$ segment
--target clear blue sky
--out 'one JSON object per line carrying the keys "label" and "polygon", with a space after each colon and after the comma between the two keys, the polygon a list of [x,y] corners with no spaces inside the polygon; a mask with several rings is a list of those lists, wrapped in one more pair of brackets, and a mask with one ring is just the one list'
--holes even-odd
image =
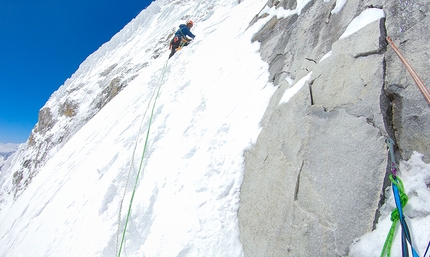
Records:
{"label": "clear blue sky", "polygon": [[151,0],[31,0],[0,0],[0,143],[21,143],[26,141],[32,129],[37,122],[38,113],[53,92],[59,88],[77,69],[85,59],[118,32],[152,2]]}

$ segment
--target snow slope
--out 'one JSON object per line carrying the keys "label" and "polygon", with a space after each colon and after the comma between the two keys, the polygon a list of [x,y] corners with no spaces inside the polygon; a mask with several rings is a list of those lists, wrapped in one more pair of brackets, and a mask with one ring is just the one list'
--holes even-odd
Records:
{"label": "snow slope", "polygon": [[[237,6],[227,2],[217,6],[216,12],[198,22],[192,32],[197,35],[195,42],[179,52],[170,60],[163,75],[163,67],[168,57],[168,49],[138,74],[133,81],[86,124],[50,159],[16,202],[9,200],[0,213],[0,235],[1,239],[0,256],[115,256],[123,233],[134,183],[137,185],[122,251],[123,256],[242,256],[242,251],[238,237],[237,212],[242,174],[243,150],[255,140],[259,131],[259,122],[274,90],[268,82],[267,64],[261,61],[258,52],[259,45],[249,43],[261,23],[248,28],[249,21],[264,5],[265,1],[247,1]],[[82,67],[87,67],[93,58],[90,74],[79,71],[70,80],[76,80],[100,73],[125,56],[135,55],[133,61],[137,62],[143,53],[135,45],[146,46],[140,37],[131,37],[128,41],[119,43],[114,51],[108,53],[110,62],[90,57]],[[172,16],[172,5],[166,5],[153,14],[148,32],[170,24],[179,25],[180,12]],[[155,104],[155,111],[149,133],[148,146],[144,156],[141,171],[139,167],[150,122],[150,112],[156,98],[151,98],[160,85],[161,90]],[[207,4],[189,2],[186,10],[194,10],[192,16],[207,10]],[[53,98],[68,88],[61,88]],[[155,22],[172,17],[161,24]],[[72,97],[87,97],[83,94]]]}
{"label": "snow slope", "polygon": [[[20,197],[14,202],[11,195],[5,198],[0,214],[0,256],[230,256],[244,256],[238,235],[237,214],[243,170],[243,151],[250,147],[259,134],[261,118],[275,89],[269,81],[268,65],[260,60],[258,43],[251,43],[251,37],[270,17],[264,18],[249,28],[249,22],[265,6],[266,0],[244,1],[238,5],[236,1],[172,1],[164,0],[155,2],[83,63],[78,70],[51,98],[47,105],[54,109],[65,99],[72,99],[81,103],[77,119],[89,116],[91,99],[98,96],[100,76],[110,69],[129,80],[129,85],[84,125],[60,148],[52,150],[47,162]],[[401,176],[410,195],[407,214],[411,215],[411,225],[420,254],[430,235],[428,229],[430,166],[422,162],[418,153],[408,162],[403,162],[400,167]],[[375,231],[358,239],[352,247],[352,256],[378,256],[390,224],[386,221],[393,206],[391,199],[383,208],[384,212]],[[165,43],[172,28],[189,18],[196,22],[193,31],[197,40],[179,52],[165,64],[169,53]],[[282,101],[287,101],[301,85],[302,81],[288,91]],[[392,256],[400,256],[397,250],[395,240]],[[346,1],[337,1],[339,12]],[[61,126],[52,128],[53,135],[59,132]],[[68,124],[67,117],[62,117],[60,123]],[[128,67],[119,70],[110,67]],[[351,33],[360,26],[354,25]]]}

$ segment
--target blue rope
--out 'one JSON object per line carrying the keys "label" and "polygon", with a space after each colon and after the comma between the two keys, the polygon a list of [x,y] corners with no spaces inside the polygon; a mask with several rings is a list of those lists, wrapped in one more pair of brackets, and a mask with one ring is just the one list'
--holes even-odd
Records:
{"label": "blue rope", "polygon": [[396,170],[397,165],[395,161],[394,152],[394,142],[390,137],[386,141],[387,145],[388,143],[390,153],[391,161],[391,168],[392,174],[390,175],[390,179],[392,183],[392,188],[396,206],[398,214],[398,218],[400,222],[402,230],[402,257],[409,257],[408,243],[410,246],[413,257],[419,257],[419,256],[413,246],[411,237],[410,232],[403,214],[403,207],[407,204],[408,198],[404,191],[404,187],[402,181],[398,178],[396,173],[397,169]]}
{"label": "blue rope", "polygon": [[426,257],[428,251],[430,247],[430,240],[429,242],[424,255],[423,257]]}
{"label": "blue rope", "polygon": [[[409,256],[408,252],[408,243],[410,244],[413,257],[419,257],[415,250],[412,246],[412,242],[409,230],[403,214],[402,207],[406,206],[407,200],[407,196],[405,195],[402,187],[400,192],[399,189],[395,182],[392,185],[396,206],[399,214],[399,220],[401,225],[402,231],[402,252],[404,257],[405,257]],[[399,182],[399,178],[392,178],[397,182]],[[406,201],[402,200],[401,198],[406,198]],[[404,204],[402,203],[405,202]]]}

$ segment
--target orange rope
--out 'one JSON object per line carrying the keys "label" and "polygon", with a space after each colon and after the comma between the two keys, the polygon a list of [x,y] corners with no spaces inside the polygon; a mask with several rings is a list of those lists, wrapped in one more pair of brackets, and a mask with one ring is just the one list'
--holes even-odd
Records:
{"label": "orange rope", "polygon": [[413,69],[412,67],[403,56],[400,51],[396,46],[390,37],[386,37],[387,41],[389,42],[393,49],[399,57],[400,59],[403,63],[414,80],[424,97],[430,105],[430,92],[426,87],[421,79],[418,75]]}

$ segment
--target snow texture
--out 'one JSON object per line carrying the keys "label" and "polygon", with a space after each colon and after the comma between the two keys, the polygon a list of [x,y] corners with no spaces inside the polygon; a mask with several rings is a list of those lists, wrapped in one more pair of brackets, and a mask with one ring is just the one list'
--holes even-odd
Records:
{"label": "snow texture", "polygon": [[[0,256],[115,256],[123,232],[134,185],[137,184],[122,252],[123,256],[242,256],[242,249],[238,237],[237,213],[243,166],[243,150],[255,142],[260,130],[259,122],[275,89],[268,81],[268,65],[262,61],[258,53],[259,45],[250,39],[263,23],[248,27],[249,22],[265,3],[246,1],[238,5],[226,2],[215,7],[216,11],[196,23],[193,29],[196,39],[168,61],[167,68],[162,70],[169,54],[167,47],[160,57],[151,61],[130,84],[87,123],[47,162],[17,201],[6,199],[0,214]],[[55,108],[55,99],[85,78],[86,91],[73,91],[69,97],[78,99],[88,97],[85,93],[97,86],[98,75],[125,58],[133,58],[128,62],[140,62],[144,57],[147,38],[156,38],[157,31],[184,23],[180,18],[192,10],[191,14],[204,13],[209,6],[203,2],[191,2],[181,5],[151,6],[82,64],[80,68],[51,98],[51,108]],[[150,24],[143,33],[134,22]],[[150,128],[150,113],[154,103],[155,109]],[[159,85],[161,90],[157,98],[153,97]],[[143,154],[147,133],[148,137],[147,151]],[[120,224],[117,218],[121,211]],[[127,185],[128,172],[131,177]],[[84,105],[79,110],[86,110]]]}
{"label": "snow texture", "polygon": [[[0,213],[0,256],[117,256],[121,238],[125,235],[121,256],[217,256],[243,256],[237,220],[239,194],[243,173],[243,151],[253,145],[261,129],[259,123],[275,89],[269,81],[268,65],[260,59],[258,43],[251,43],[251,38],[271,17],[262,19],[249,28],[249,22],[265,6],[266,0],[246,1],[189,1],[179,2],[158,0],[154,2],[108,42],[86,60],[72,77],[53,95],[47,104],[53,109],[58,98],[88,99],[98,85],[99,76],[114,65],[122,63],[136,64],[147,63],[138,70],[136,78],[130,79],[129,85],[79,130],[63,147],[53,154],[17,201],[6,195]],[[422,255],[430,235],[430,191],[430,165],[422,162],[420,153],[415,153],[409,161],[400,163],[400,174],[410,199],[405,211],[418,252]],[[351,249],[351,256],[378,256],[390,226],[389,213],[394,207],[391,196],[384,206],[376,230],[356,240]],[[196,24],[192,31],[196,36],[196,40],[173,56],[163,70],[169,53],[167,48],[161,50],[158,58],[151,57],[166,34],[189,18],[194,19]],[[346,37],[380,17],[382,11],[370,9],[364,12],[352,22],[342,37]],[[280,103],[286,103],[309,79],[310,73],[286,91]],[[299,14],[308,1],[297,1],[297,10],[263,10],[284,17],[292,12]],[[391,256],[400,256],[398,230]],[[337,0],[335,12],[340,12],[346,1]],[[128,209],[131,217],[124,233]],[[8,181],[4,175],[0,181],[4,185]],[[85,90],[70,90],[84,85]],[[80,106],[80,111],[88,111],[85,106]],[[134,199],[131,194],[136,184]],[[154,105],[153,119],[150,115]]]}

